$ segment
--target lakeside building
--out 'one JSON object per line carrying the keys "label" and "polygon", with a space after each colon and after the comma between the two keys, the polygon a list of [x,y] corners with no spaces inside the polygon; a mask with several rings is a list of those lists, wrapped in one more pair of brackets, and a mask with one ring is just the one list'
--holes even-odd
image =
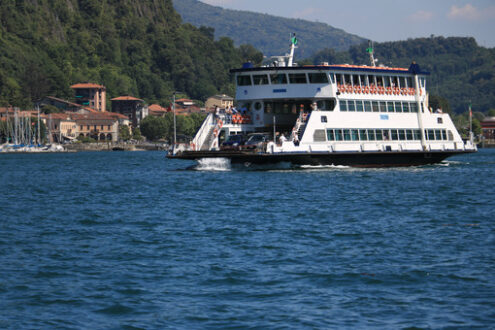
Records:
{"label": "lakeside building", "polygon": [[215,95],[208,98],[205,104],[206,111],[211,111],[216,107],[223,109],[229,108],[229,107],[233,106],[234,100],[234,98],[224,94],[220,94],[222,95]]}
{"label": "lakeside building", "polygon": [[495,145],[495,117],[486,117],[481,123],[482,134],[484,143],[490,144],[491,145]]}
{"label": "lakeside building", "polygon": [[[203,112],[200,107],[197,106],[192,100],[183,98],[181,99],[177,99],[175,102],[175,108],[176,114],[184,115],[188,115],[192,113],[198,113]],[[172,104],[169,108],[173,109]]]}
{"label": "lakeside building", "polygon": [[154,116],[160,117],[165,115],[166,113],[171,111],[171,109],[169,108],[165,108],[161,106],[158,104],[152,104],[148,106],[149,115]]}
{"label": "lakeside building", "polygon": [[129,125],[129,119],[125,115],[109,112],[104,113],[93,111],[92,112],[82,113],[70,112],[46,114],[41,115],[41,117],[47,127],[49,134],[48,138],[51,143],[58,142],[58,143],[69,140],[73,140],[80,136],[93,138],[98,141],[116,142],[119,138],[119,125]]}
{"label": "lakeside building", "polygon": [[144,100],[130,96],[120,96],[115,98],[111,99],[112,108],[112,112],[119,113],[127,116],[129,119],[133,127],[139,126],[141,120],[148,116],[148,107],[144,104]]}
{"label": "lakeside building", "polygon": [[102,112],[106,112],[106,90],[105,86],[93,83],[78,83],[70,86],[75,92],[76,103],[87,106],[97,111]]}

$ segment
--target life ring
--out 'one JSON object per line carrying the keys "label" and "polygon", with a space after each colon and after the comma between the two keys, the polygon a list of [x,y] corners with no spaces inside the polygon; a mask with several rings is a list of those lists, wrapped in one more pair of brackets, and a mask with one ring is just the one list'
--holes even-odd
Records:
{"label": "life ring", "polygon": [[195,145],[192,141],[190,144],[190,146],[194,152],[196,150]]}
{"label": "life ring", "polygon": [[218,131],[216,127],[213,132],[215,137],[219,136],[218,135]]}

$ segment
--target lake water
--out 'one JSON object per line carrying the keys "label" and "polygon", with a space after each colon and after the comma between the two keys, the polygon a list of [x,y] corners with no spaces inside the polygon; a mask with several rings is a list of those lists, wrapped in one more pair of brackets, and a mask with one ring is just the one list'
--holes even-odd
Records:
{"label": "lake water", "polygon": [[231,169],[223,164],[203,164],[200,169],[191,162],[167,160],[162,152],[136,152],[0,155],[0,328],[20,329],[61,328],[119,329],[182,328],[408,328],[491,328],[495,322],[495,230],[494,217],[495,150],[482,150],[476,154],[453,157],[439,165],[410,168],[372,169],[332,168]]}

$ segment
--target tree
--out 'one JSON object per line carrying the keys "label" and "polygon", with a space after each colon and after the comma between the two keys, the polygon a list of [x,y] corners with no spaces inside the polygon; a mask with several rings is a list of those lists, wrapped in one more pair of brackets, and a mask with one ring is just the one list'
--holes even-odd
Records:
{"label": "tree", "polygon": [[142,137],[141,132],[139,127],[137,127],[133,129],[133,133],[132,137],[133,139],[138,141],[142,140]]}
{"label": "tree", "polygon": [[129,126],[125,125],[119,125],[119,139],[123,141],[127,141],[130,140],[131,137],[130,130]]}

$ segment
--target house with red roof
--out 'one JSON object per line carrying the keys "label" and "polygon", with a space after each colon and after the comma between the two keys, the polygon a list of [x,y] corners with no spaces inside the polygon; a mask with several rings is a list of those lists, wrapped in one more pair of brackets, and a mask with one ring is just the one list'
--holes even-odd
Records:
{"label": "house with red roof", "polygon": [[119,113],[128,117],[133,127],[137,127],[142,119],[144,119],[148,114],[148,108],[145,104],[144,100],[131,96],[120,96],[115,98],[111,99],[112,107],[112,112]]}

